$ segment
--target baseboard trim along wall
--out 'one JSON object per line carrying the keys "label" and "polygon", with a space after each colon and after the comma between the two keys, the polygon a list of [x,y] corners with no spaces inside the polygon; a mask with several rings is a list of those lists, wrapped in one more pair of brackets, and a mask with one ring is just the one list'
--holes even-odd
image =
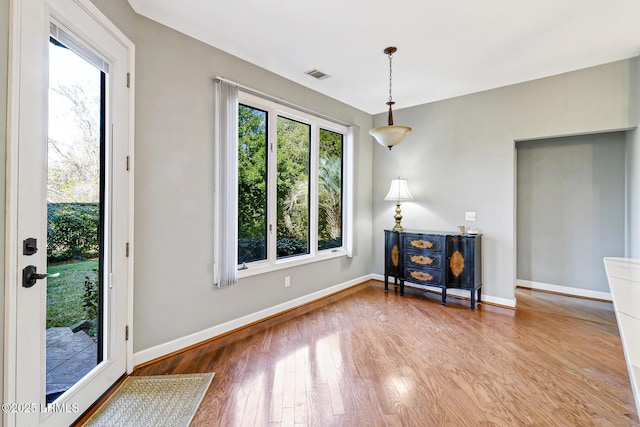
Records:
{"label": "baseboard trim along wall", "polygon": [[[481,298],[482,302],[508,308],[516,308],[516,299],[506,299],[487,295],[481,292]],[[441,289],[438,287],[427,286],[405,281],[405,286],[409,286],[414,288],[421,289],[438,294],[441,294]],[[465,299],[470,299],[470,294],[468,290],[458,289],[447,289],[447,295],[449,295]],[[376,273],[372,278],[384,282],[384,276]],[[393,283],[391,279],[390,284],[390,289],[392,289]]]}
{"label": "baseboard trim along wall", "polygon": [[374,278],[372,274],[342,283],[283,303],[212,327],[196,333],[189,335],[137,352],[133,354],[133,363],[134,367],[176,352],[249,325],[312,302],[344,290]]}
{"label": "baseboard trim along wall", "polygon": [[558,285],[537,282],[525,280],[517,279],[515,284],[520,287],[557,293],[569,295],[578,297],[589,298],[607,301],[612,301],[612,296],[610,292],[603,292]]}

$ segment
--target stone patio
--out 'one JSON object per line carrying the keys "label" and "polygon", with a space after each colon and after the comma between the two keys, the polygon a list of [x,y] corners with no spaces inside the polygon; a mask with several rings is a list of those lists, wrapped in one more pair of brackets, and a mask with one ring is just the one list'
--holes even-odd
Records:
{"label": "stone patio", "polygon": [[97,365],[97,345],[92,338],[82,330],[74,333],[67,327],[49,328],[46,333],[46,393],[48,402],[52,401],[67,390],[83,377]]}

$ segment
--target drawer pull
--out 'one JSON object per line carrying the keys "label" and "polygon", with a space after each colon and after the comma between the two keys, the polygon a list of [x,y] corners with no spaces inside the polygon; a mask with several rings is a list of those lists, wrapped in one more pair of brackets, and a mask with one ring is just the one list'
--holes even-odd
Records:
{"label": "drawer pull", "polygon": [[411,261],[418,264],[425,265],[429,265],[433,264],[433,259],[431,258],[419,255],[415,255],[411,256]]}
{"label": "drawer pull", "polygon": [[423,272],[417,272],[413,271],[409,273],[413,278],[424,281],[429,281],[433,280],[433,276],[427,273]]}
{"label": "drawer pull", "polygon": [[412,246],[422,249],[429,249],[433,247],[434,243],[430,241],[422,240],[413,240],[410,242]]}

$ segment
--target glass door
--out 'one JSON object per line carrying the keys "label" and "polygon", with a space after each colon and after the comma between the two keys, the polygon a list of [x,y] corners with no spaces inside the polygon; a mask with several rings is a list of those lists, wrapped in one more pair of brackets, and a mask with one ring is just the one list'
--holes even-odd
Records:
{"label": "glass door", "polygon": [[130,301],[132,297],[132,220],[133,184],[130,172],[132,147],[132,92],[129,75],[133,62],[133,45],[89,0],[12,0],[12,21],[10,121],[7,156],[8,163],[7,202],[8,274],[12,279],[6,289],[7,308],[5,342],[6,368],[4,401],[9,405],[3,415],[5,426],[51,426],[70,425],[130,368],[132,350],[129,338]]}
{"label": "glass door", "polygon": [[106,73],[76,53],[61,41],[51,36],[49,46],[49,79],[47,204],[47,272],[50,276],[47,281],[46,316],[46,403],[53,402],[99,364],[103,359],[103,298],[104,250],[104,175],[103,171],[105,143],[105,93]]}

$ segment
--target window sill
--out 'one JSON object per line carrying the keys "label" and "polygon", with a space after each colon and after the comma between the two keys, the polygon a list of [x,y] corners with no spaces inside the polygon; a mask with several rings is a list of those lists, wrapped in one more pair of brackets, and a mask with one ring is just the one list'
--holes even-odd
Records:
{"label": "window sill", "polygon": [[343,249],[336,249],[338,250],[327,251],[314,256],[297,257],[293,259],[287,259],[279,260],[274,264],[265,264],[249,265],[248,268],[244,269],[238,271],[238,279],[276,271],[284,269],[303,265],[337,258],[346,256],[347,252]]}

